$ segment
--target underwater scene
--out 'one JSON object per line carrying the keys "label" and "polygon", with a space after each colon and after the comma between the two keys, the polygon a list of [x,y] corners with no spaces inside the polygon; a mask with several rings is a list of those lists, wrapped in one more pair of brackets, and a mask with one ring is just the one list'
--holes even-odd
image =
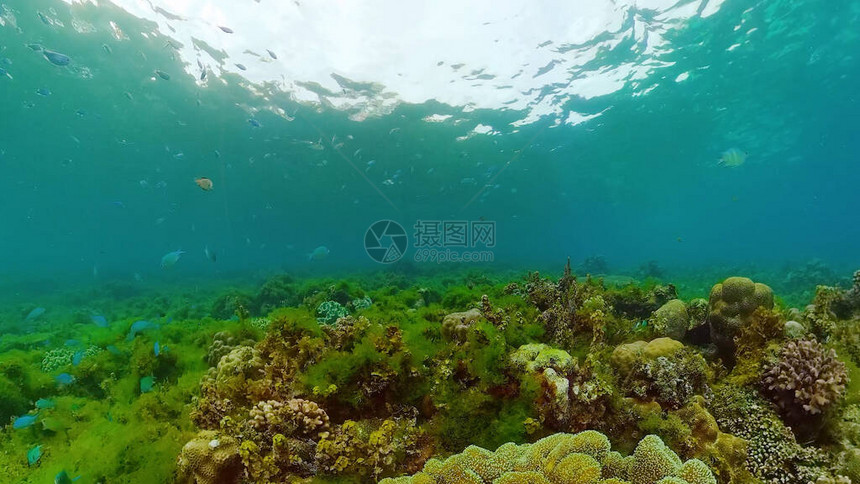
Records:
{"label": "underwater scene", "polygon": [[475,0],[0,0],[0,483],[111,484],[387,483],[392,484],[860,484],[860,94],[860,0]]}

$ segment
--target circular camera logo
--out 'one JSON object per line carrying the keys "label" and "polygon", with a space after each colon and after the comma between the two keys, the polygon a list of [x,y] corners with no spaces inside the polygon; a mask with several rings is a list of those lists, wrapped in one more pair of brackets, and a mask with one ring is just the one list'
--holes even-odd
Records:
{"label": "circular camera logo", "polygon": [[403,227],[397,222],[390,220],[382,220],[374,223],[367,229],[364,240],[364,243],[367,254],[374,260],[380,263],[388,264],[398,261],[405,253],[408,243],[408,237]]}

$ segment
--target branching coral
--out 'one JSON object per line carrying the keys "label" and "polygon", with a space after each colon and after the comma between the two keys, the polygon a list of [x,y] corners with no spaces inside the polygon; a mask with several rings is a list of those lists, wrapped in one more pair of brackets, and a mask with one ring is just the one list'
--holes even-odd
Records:
{"label": "branching coral", "polygon": [[250,410],[248,424],[252,428],[270,440],[276,434],[295,436],[317,439],[321,436],[326,436],[329,425],[329,418],[325,411],[314,402],[301,399],[294,399],[284,402],[272,400],[259,402]]}
{"label": "branching coral", "polygon": [[847,383],[847,375],[845,364],[838,360],[833,349],[828,350],[816,341],[810,340],[797,340],[786,343],[781,350],[777,361],[767,367],[762,379],[762,388],[787,416],[797,418],[804,414],[813,415],[820,413],[841,397]]}
{"label": "branching coral", "polygon": [[382,484],[468,483],[547,483],[608,484],[612,483],[653,484],[665,478],[674,478],[669,481],[684,484],[715,484],[717,480],[702,461],[692,460],[682,463],[679,457],[666,446],[658,436],[650,435],[641,441],[632,456],[624,457],[610,449],[610,443],[604,435],[594,431],[586,431],[576,434],[555,434],[531,444],[516,445],[508,442],[493,452],[472,445],[460,453],[444,460],[432,459],[427,462],[422,471],[410,477],[383,480]]}
{"label": "branching coral", "polygon": [[772,411],[767,403],[748,390],[737,387],[726,386],[716,390],[710,403],[710,408],[721,430],[746,440],[748,444],[745,467],[756,477],[768,483],[783,484],[791,484],[802,482],[799,468],[802,461],[801,449],[790,429],[785,426],[776,414]]}
{"label": "branching coral", "polygon": [[407,461],[419,458],[422,434],[415,426],[414,421],[401,419],[397,420],[388,419],[377,423],[348,421],[334,429],[330,435],[322,438],[318,443],[316,449],[316,460],[322,469],[331,474],[346,474],[376,478],[390,473],[398,467],[405,466]]}

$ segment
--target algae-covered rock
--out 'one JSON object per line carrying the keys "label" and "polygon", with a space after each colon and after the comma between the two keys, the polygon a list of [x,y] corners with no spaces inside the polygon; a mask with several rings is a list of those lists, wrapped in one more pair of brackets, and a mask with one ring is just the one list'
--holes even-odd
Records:
{"label": "algae-covered rock", "polygon": [[639,341],[620,345],[615,348],[610,358],[611,364],[622,373],[629,373],[636,365],[644,360],[652,360],[661,357],[667,357],[672,355],[684,348],[683,343],[666,337],[657,338],[649,342]]}
{"label": "algae-covered rock", "polygon": [[784,328],[784,333],[786,338],[791,339],[797,339],[802,338],[806,334],[806,330],[804,326],[800,323],[794,320],[790,320],[785,323]]}
{"label": "algae-covered rock", "polygon": [[749,323],[750,318],[757,308],[773,309],[774,302],[772,290],[768,286],[743,277],[730,277],[723,282],[715,285],[710,292],[708,321],[710,328],[711,338],[725,358],[734,362],[735,343],[734,339],[741,327]]}
{"label": "algae-covered rock", "polygon": [[177,465],[177,481],[183,484],[231,484],[238,483],[243,468],[239,450],[238,441],[233,437],[221,435],[217,432],[205,430],[198,433],[196,437],[187,443],[183,448],[178,458]]}
{"label": "algae-covered rock", "polygon": [[565,373],[576,365],[576,360],[567,352],[561,349],[556,349],[544,344],[531,343],[521,346],[514,352],[510,355],[509,360],[510,366],[517,371],[532,373],[539,372],[547,368],[552,368],[560,372]]}
{"label": "algae-covered rock", "polygon": [[474,308],[467,311],[448,314],[443,318],[441,330],[442,336],[448,340],[459,341],[464,341],[466,338],[466,333],[469,327],[482,318],[481,312]]}
{"label": "algae-covered rock", "polygon": [[687,330],[690,318],[685,303],[679,299],[672,299],[664,304],[653,313],[650,321],[653,329],[656,335],[669,337],[678,340],[683,338]]}

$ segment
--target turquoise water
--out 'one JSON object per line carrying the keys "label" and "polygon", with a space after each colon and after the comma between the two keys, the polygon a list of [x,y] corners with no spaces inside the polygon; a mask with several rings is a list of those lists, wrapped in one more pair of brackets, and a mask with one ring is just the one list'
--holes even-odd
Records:
{"label": "turquoise water", "polygon": [[[380,78],[341,80],[343,97],[356,99],[351,108],[338,109],[331,86],[310,87],[325,94],[307,102],[271,82],[251,83],[256,68],[278,71],[293,86],[318,80],[293,78],[289,51],[270,59],[266,43],[246,46],[259,54],[227,58],[228,47],[210,46],[224,58],[213,59],[199,44],[180,44],[179,35],[103,1],[101,6],[30,1],[4,3],[0,43],[7,76],[0,77],[4,126],[0,134],[3,232],[0,263],[6,277],[65,274],[80,279],[144,276],[156,278],[213,272],[203,248],[215,251],[220,272],[301,266],[315,246],[329,247],[328,267],[375,266],[363,249],[363,232],[376,220],[393,219],[408,227],[418,220],[489,220],[497,222],[496,263],[523,266],[602,254],[614,268],[635,267],[649,259],[672,265],[805,262],[817,257],[847,274],[856,263],[858,226],[850,222],[857,201],[857,46],[858,2],[725,2],[704,19],[695,15],[698,2],[684,2],[667,12],[692,9],[693,14],[676,21],[662,21],[658,9],[619,9],[620,24],[578,45],[566,42],[574,33],[548,31],[541,47],[527,43],[541,31],[513,33],[505,42],[543,51],[557,63],[543,76],[523,68],[531,92],[502,88],[510,79],[473,80],[474,107],[441,103],[451,93],[421,85],[426,102],[401,102]],[[504,66],[504,51],[456,70],[441,68],[458,63],[458,52],[417,62],[420,52],[407,52],[412,83],[425,76],[459,81]],[[578,96],[575,85],[613,69],[620,78],[607,94]],[[720,167],[716,161],[732,147],[749,154],[742,167]],[[161,255],[181,248],[188,253],[168,276],[159,266]],[[57,66],[26,45],[35,43],[70,57],[68,66]],[[178,32],[201,23],[149,11]],[[318,59],[326,82],[352,66]],[[485,109],[480,96],[494,95],[524,108]],[[210,25],[214,38],[240,39],[245,34],[234,25],[230,35]],[[495,133],[457,141],[479,125],[491,126]],[[215,189],[205,193],[193,183],[201,175],[213,179]],[[575,126],[565,122],[571,113],[598,116]],[[570,66],[579,55],[595,48],[594,59],[578,67]],[[251,17],[276,9],[262,3],[249,6]],[[275,31],[255,36],[276,45],[283,38]],[[293,40],[311,52],[320,37]],[[422,121],[432,114],[452,116],[442,123]],[[123,30],[122,41],[114,38],[111,20]],[[200,83],[197,57],[209,76]],[[469,12],[478,27],[481,12]],[[365,108],[377,101],[386,108]]]}

